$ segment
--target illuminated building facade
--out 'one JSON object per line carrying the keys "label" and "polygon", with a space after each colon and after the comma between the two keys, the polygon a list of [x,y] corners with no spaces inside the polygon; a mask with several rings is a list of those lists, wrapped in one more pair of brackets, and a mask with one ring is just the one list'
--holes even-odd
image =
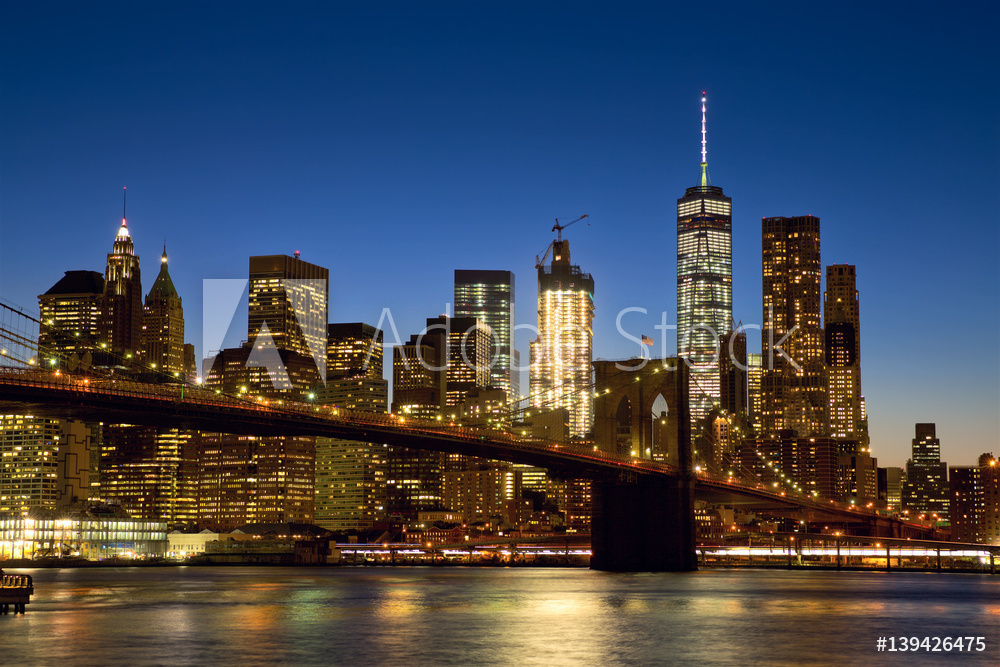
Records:
{"label": "illuminated building facade", "polygon": [[487,358],[492,365],[489,385],[504,390],[511,400],[519,395],[519,360],[514,346],[515,278],[513,272],[498,270],[456,270],[454,276],[454,310],[456,318],[480,318],[488,327],[490,346]]}
{"label": "illuminated building facade", "polygon": [[69,271],[45,293],[38,296],[40,315],[39,345],[43,355],[47,352],[67,356],[75,354],[82,358],[102,341],[103,329],[104,278],[98,271]]}
{"label": "illuminated building facade", "polygon": [[445,337],[446,359],[446,386],[445,403],[448,408],[454,408],[464,401],[472,390],[489,386],[491,378],[489,365],[491,344],[491,335],[483,320],[473,317],[451,317],[428,318],[425,332],[431,333],[442,332]]}
{"label": "illuminated building facade", "polygon": [[823,499],[841,499],[841,487],[839,481],[839,444],[835,439],[827,437],[799,438],[793,430],[782,430],[773,437],[742,440],[737,453],[737,464],[744,470],[754,472],[761,483],[775,490],[785,490],[787,486],[797,487],[811,496]]}
{"label": "illuminated building facade", "polygon": [[193,525],[197,520],[198,466],[198,434],[190,431],[174,429],[159,432],[153,427],[126,425],[104,425],[99,473],[102,498],[105,502],[113,502],[124,508],[131,517],[164,522],[171,526]]}
{"label": "illuminated building facade", "polygon": [[915,427],[915,437],[912,441],[912,458],[906,463],[906,481],[904,486],[902,503],[904,510],[909,510],[911,518],[922,516],[928,520],[947,520],[949,505],[948,471],[946,463],[940,460],[940,441],[936,436],[936,426],[932,423],[917,423]]}
{"label": "illuminated building facade", "polygon": [[383,332],[374,326],[364,323],[330,323],[327,329],[327,377],[331,379],[364,377],[378,379],[383,379]]}
{"label": "illuminated building facade", "polygon": [[860,377],[860,331],[858,294],[856,287],[855,267],[851,265],[833,265],[826,268],[826,289],[824,301],[824,318],[825,356],[829,410],[829,432],[832,436],[857,440],[866,450],[868,446],[867,421],[864,413]]}
{"label": "illuminated building facade", "polygon": [[538,264],[538,337],[530,345],[530,402],[533,409],[550,410],[565,407],[569,412],[571,437],[585,438],[593,425],[592,349],[593,345],[594,281],[591,275],[581,271],[579,266],[570,264],[569,240],[557,240],[552,243],[552,260],[550,265]]}
{"label": "illuminated building facade", "polygon": [[135,254],[133,242],[126,224],[126,220],[123,216],[121,225],[114,240],[112,252],[108,254],[104,286],[104,309],[102,319],[102,337],[111,352],[125,356],[136,355],[141,351],[142,310],[142,294],[139,257]]}
{"label": "illuminated building facade", "polygon": [[437,331],[427,334],[413,335],[407,343],[393,348],[393,398],[392,413],[432,419],[440,415],[445,405],[447,372],[446,357],[446,339],[443,332]]}
{"label": "illuminated building facade", "polygon": [[1000,463],[992,453],[984,453],[979,458],[977,466],[965,467],[954,467],[950,469],[951,504],[950,509],[952,541],[973,542],[1000,546]]}
{"label": "illuminated building facade", "polygon": [[169,275],[166,248],[161,257],[160,271],[146,298],[144,309],[141,339],[144,356],[144,364],[159,372],[182,379],[187,375],[187,367],[185,362],[184,321],[182,302]]}
{"label": "illuminated building facade", "polygon": [[329,276],[328,269],[303,261],[296,256],[272,255],[251,257],[249,261],[249,288],[248,341],[253,346],[272,346],[280,350],[286,350],[312,359],[323,382],[326,378]]}
{"label": "illuminated building facade", "polygon": [[761,413],[762,407],[761,387],[763,372],[762,353],[748,353],[747,358],[748,409],[749,415],[749,424],[756,434],[760,434],[762,427]]}
{"label": "illuminated building facade", "polygon": [[[315,512],[314,523],[329,530],[340,531],[352,529],[368,530],[387,519],[386,477],[388,470],[388,447],[383,444],[320,437],[316,439]],[[384,379],[356,375],[351,369],[340,379],[329,379],[325,387],[316,391],[316,400],[324,405],[337,406],[352,410],[386,413],[388,386]]]}
{"label": "illuminated building facade", "polygon": [[228,532],[248,523],[312,523],[314,518],[315,438],[298,436],[275,436],[261,437],[201,432],[199,453],[198,522],[202,528]]}
{"label": "illuminated building facade", "polygon": [[32,508],[55,509],[58,497],[59,438],[61,430],[58,420],[40,417],[17,415],[0,415],[0,513],[24,513]]}
{"label": "illuminated building facade", "polygon": [[90,456],[93,430],[81,422],[22,415],[0,415],[0,513],[25,513],[33,509],[56,510],[88,498],[90,494]]}
{"label": "illuminated building facade", "polygon": [[490,468],[445,472],[442,476],[442,506],[461,515],[461,520],[466,524],[478,521],[489,521],[492,517],[502,516],[508,503],[520,497],[520,473],[516,469],[488,467]]}
{"label": "illuminated building facade", "polygon": [[129,518],[121,508],[91,505],[59,511],[33,509],[25,516],[0,516],[0,560],[11,558],[26,559],[65,554],[96,560],[110,558],[132,558],[164,555],[167,538],[167,527],[165,523]]}
{"label": "illuminated building facade", "polygon": [[825,435],[827,428],[828,399],[825,375],[823,330],[820,321],[821,286],[820,219],[813,216],[766,218],[762,219],[763,273],[763,328],[762,333],[763,361],[761,418],[763,435],[770,435],[789,428],[801,436]]}
{"label": "illuminated building facade", "polygon": [[721,400],[719,358],[726,354],[724,334],[730,330],[732,319],[732,199],[724,195],[722,188],[709,184],[707,159],[705,117],[705,97],[703,93],[702,102],[702,153],[700,185],[687,188],[684,196],[677,201],[677,353],[691,365],[689,401],[692,424],[700,424]]}

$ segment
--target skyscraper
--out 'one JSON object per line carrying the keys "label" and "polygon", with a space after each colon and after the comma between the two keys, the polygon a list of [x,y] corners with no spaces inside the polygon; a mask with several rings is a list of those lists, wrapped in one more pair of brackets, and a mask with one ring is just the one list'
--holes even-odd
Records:
{"label": "skyscraper", "polygon": [[144,363],[158,371],[183,379],[186,374],[184,343],[184,321],[182,301],[176,290],[168,272],[167,254],[164,246],[159,274],[146,297],[143,316],[142,334],[141,338],[144,356]]}
{"label": "skyscraper", "polygon": [[490,381],[489,356],[490,346],[490,333],[483,320],[473,317],[442,317],[427,319],[426,332],[443,332],[446,337],[446,388],[445,403],[450,408],[457,406],[465,400],[472,389],[489,387]]}
{"label": "skyscraper", "polygon": [[313,359],[322,381],[326,378],[329,275],[328,269],[300,260],[297,252],[295,257],[280,255],[250,257],[249,263],[249,288],[248,339],[252,346],[273,344],[275,348],[297,353]]}
{"label": "skyscraper", "polygon": [[64,276],[45,293],[38,296],[41,322],[39,333],[39,344],[41,354],[69,355],[76,354],[81,357],[92,351],[102,338],[104,286],[104,278],[99,272],[82,270],[65,271]]}
{"label": "skyscraper", "polygon": [[592,351],[593,341],[594,281],[591,275],[581,271],[579,266],[570,264],[569,240],[561,240],[561,229],[558,237],[551,245],[552,259],[550,266],[544,266],[544,256],[538,264],[538,337],[530,345],[530,398],[532,407],[547,410],[565,408],[569,411],[570,436],[585,437],[593,425]]}
{"label": "skyscraper", "polygon": [[827,429],[828,397],[824,370],[823,335],[820,320],[821,270],[819,218],[810,215],[790,218],[780,217],[762,219],[763,281],[763,322],[762,339],[763,353],[762,402],[761,411],[763,436],[774,435],[779,431],[789,429],[796,431],[800,437],[823,435]]}
{"label": "skyscraper", "polygon": [[684,196],[677,201],[677,353],[691,364],[689,404],[692,424],[700,424],[720,399],[719,356],[728,353],[727,342],[721,339],[730,329],[732,321],[732,228],[731,198],[724,195],[722,188],[710,185],[707,162],[706,97],[702,95],[702,152],[700,185],[687,188]]}
{"label": "skyscraper", "polygon": [[383,332],[371,324],[359,323],[329,323],[327,331],[327,375],[329,379],[356,378],[364,377],[375,379],[383,379]]}
{"label": "skyscraper", "polygon": [[465,317],[480,318],[488,326],[490,334],[490,346],[489,359],[492,363],[490,385],[504,390],[511,401],[519,395],[519,373],[515,369],[519,367],[513,345],[514,336],[513,332],[515,303],[515,280],[513,272],[498,270],[456,270],[454,278],[454,313],[456,318]]}
{"label": "skyscraper", "polygon": [[102,338],[111,352],[125,356],[138,355],[141,349],[142,315],[143,315],[139,257],[135,254],[134,247],[123,212],[122,222],[114,240],[112,252],[107,255],[107,262],[104,287],[104,308],[102,322]]}
{"label": "skyscraper", "polygon": [[867,429],[861,393],[860,372],[860,341],[859,302],[855,279],[855,267],[851,265],[833,265],[826,268],[826,289],[824,301],[824,325],[826,374],[829,403],[829,432],[831,436],[856,440],[864,449],[868,447]]}
{"label": "skyscraper", "polygon": [[948,472],[946,463],[940,460],[940,441],[936,436],[936,426],[932,423],[917,423],[915,427],[915,437],[912,441],[912,458],[907,461],[905,483],[902,502],[903,508],[909,510],[912,517],[922,515],[928,519],[933,519],[935,514],[940,521],[948,518],[949,502]]}

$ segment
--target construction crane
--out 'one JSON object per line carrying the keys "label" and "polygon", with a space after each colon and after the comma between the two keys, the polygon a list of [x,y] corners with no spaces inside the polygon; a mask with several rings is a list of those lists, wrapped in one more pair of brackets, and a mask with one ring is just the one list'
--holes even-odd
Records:
{"label": "construction crane", "polygon": [[540,258],[536,254],[536,269],[541,268],[545,261],[555,242],[562,242],[561,231],[584,219],[589,217],[586,213],[578,218],[564,225],[560,224],[559,219],[555,219],[556,224],[553,226],[551,231],[557,232],[557,240],[550,243]]}

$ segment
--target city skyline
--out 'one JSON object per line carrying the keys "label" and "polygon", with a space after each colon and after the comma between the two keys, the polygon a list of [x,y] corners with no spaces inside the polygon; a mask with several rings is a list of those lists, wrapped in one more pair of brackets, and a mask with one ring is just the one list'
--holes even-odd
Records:
{"label": "city skyline", "polygon": [[[972,464],[981,452],[996,449],[998,397],[996,226],[997,126],[984,46],[952,17],[936,22],[876,9],[869,27],[849,30],[864,44],[856,56],[839,18],[811,34],[834,55],[804,54],[798,64],[764,48],[749,48],[747,64],[733,60],[738,49],[808,24],[785,17],[774,26],[734,8],[726,22],[744,18],[764,33],[751,38],[727,23],[722,32],[738,37],[727,52],[681,55],[692,45],[681,35],[671,44],[632,39],[650,32],[637,22],[611,17],[602,49],[570,35],[597,36],[597,14],[585,7],[573,16],[541,12],[530,24],[480,8],[434,24],[438,14],[335,12],[316,23],[334,32],[360,25],[360,36],[340,44],[301,18],[279,21],[274,44],[258,46],[241,32],[263,19],[247,15],[232,29],[202,40],[225,14],[209,8],[204,29],[167,19],[164,25],[131,33],[99,10],[79,16],[72,9],[52,19],[46,35],[25,15],[25,29],[5,40],[3,124],[0,296],[28,309],[69,270],[101,270],[118,225],[119,187],[130,187],[128,225],[147,276],[141,291],[148,293],[166,235],[173,280],[184,302],[188,341],[200,346],[201,280],[245,277],[247,256],[301,252],[304,260],[330,269],[330,321],[378,323],[383,308],[389,307],[402,340],[450,303],[454,269],[509,270],[521,276],[522,294],[533,294],[532,266],[550,239],[550,221],[588,214],[590,224],[568,230],[575,258],[601,285],[595,300],[594,356],[619,359],[637,352],[615,329],[615,316],[626,307],[647,307],[650,316],[625,316],[625,330],[661,342],[660,313],[677,322],[673,298],[674,202],[680,189],[698,184],[699,94],[706,89],[712,105],[710,148],[713,178],[738,202],[733,221],[733,307],[736,320],[757,322],[761,303],[759,217],[815,215],[824,220],[822,264],[855,264],[862,301],[864,382],[873,451],[882,465],[905,462],[914,422],[935,422],[949,463]],[[463,21],[499,20],[488,34],[506,48],[495,51],[466,33]],[[534,299],[519,299],[515,322],[534,324]],[[429,36],[401,38],[408,17],[422,19]],[[958,330],[966,356],[940,345]],[[426,283],[401,285],[394,276],[419,271]],[[919,51],[908,45],[914,33],[937,39]],[[887,31],[891,20],[910,29],[905,39]],[[354,277],[364,272],[372,279],[356,294]],[[71,51],[92,69],[66,66]],[[748,83],[737,79],[756,66],[764,69]],[[527,361],[527,337],[519,336],[516,347]],[[450,48],[432,49],[430,36],[441,37]],[[305,85],[316,75],[331,92]],[[941,234],[959,224],[968,234]],[[139,39],[162,45],[161,56]],[[967,127],[985,134],[970,142]]]}

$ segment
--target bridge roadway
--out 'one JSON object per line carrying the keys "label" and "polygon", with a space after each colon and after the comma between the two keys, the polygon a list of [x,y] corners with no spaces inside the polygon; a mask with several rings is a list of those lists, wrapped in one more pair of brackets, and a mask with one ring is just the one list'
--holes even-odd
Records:
{"label": "bridge roadway", "polygon": [[[457,426],[441,422],[287,401],[238,399],[191,385],[147,383],[39,370],[0,369],[0,411],[5,414],[26,414],[84,421],[98,421],[260,436],[303,435],[345,439],[468,455],[542,467],[561,475],[611,481],[675,480],[681,472],[674,466],[641,458],[623,457],[597,450],[538,439],[519,438],[496,430]],[[875,513],[801,495],[701,476],[694,477],[695,500],[741,507],[749,511],[844,524],[870,523],[879,519]],[[889,531],[916,537],[927,529],[915,523]],[[901,524],[897,519],[880,521]]]}

